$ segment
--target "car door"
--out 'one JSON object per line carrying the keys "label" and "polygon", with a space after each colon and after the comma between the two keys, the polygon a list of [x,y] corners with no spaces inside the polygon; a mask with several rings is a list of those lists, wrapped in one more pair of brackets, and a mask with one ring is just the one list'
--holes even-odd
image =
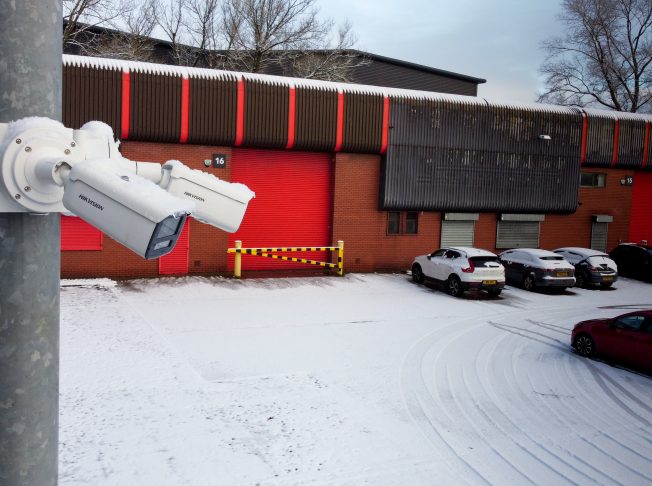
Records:
{"label": "car door", "polygon": [[455,266],[461,256],[460,252],[453,250],[448,250],[445,254],[437,270],[438,272],[438,279],[443,280],[447,280],[450,275],[455,272]]}
{"label": "car door", "polygon": [[623,246],[618,249],[617,256],[617,263],[619,271],[622,275],[631,277],[635,274],[636,268],[634,262],[635,259],[634,248],[629,246]]}
{"label": "car door", "polygon": [[426,264],[426,268],[424,270],[426,276],[432,279],[439,279],[438,274],[440,273],[439,268],[442,262],[444,254],[446,253],[446,249],[439,249],[432,253]]}
{"label": "car door", "polygon": [[645,321],[645,317],[640,315],[630,315],[615,319],[609,327],[606,346],[601,347],[601,354],[606,357],[627,365],[637,365],[640,360],[639,351],[639,342],[643,333],[643,325]]}
{"label": "car door", "polygon": [[646,316],[642,331],[636,344],[637,350],[636,357],[637,361],[636,365],[640,368],[648,373],[652,374],[652,318]]}
{"label": "car door", "polygon": [[516,260],[518,260],[518,252],[512,251],[505,254],[501,255],[501,260],[505,268],[505,274],[507,282],[521,281],[516,276],[518,272],[515,267],[517,266]]}

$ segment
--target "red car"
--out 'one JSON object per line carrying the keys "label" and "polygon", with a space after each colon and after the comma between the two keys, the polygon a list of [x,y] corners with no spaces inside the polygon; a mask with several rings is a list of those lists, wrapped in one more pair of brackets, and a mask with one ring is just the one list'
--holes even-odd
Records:
{"label": "red car", "polygon": [[585,357],[598,356],[610,361],[618,362],[630,367],[639,369],[652,375],[652,310],[632,312],[608,319],[596,319],[579,322],[572,330],[571,344],[578,354]]}

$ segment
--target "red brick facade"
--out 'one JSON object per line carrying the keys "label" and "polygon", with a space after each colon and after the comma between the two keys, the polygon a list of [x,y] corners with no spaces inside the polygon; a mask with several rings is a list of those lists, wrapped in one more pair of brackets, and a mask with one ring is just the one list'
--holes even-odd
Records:
{"label": "red brick facade", "polygon": [[[350,272],[361,272],[408,269],[415,255],[426,253],[438,247],[440,240],[441,212],[419,212],[418,234],[387,235],[388,212],[378,210],[381,156],[339,153],[334,156],[332,241],[345,241],[345,271]],[[561,246],[588,246],[590,242],[592,215],[607,214],[613,216],[613,222],[609,224],[608,248],[629,239],[632,187],[621,185],[620,180],[634,171],[586,169],[587,172],[602,172],[607,174],[606,188],[580,188],[580,207],[573,215],[547,215],[541,225],[540,248],[552,249]],[[158,275],[158,262],[144,260],[118,244],[110,238],[105,237],[102,251],[67,251],[62,253],[62,276],[66,278],[85,277],[152,277]],[[227,272],[228,233],[191,220],[189,270],[190,274],[218,274]],[[193,168],[205,170],[204,160],[211,159],[213,153],[224,153],[231,160],[231,148],[225,147],[135,142],[124,142],[121,148],[123,155],[132,160],[163,162],[170,159],[176,159]],[[482,213],[475,225],[475,246],[495,251],[498,214]],[[212,173],[225,180],[231,180],[231,165],[227,163],[227,168]]]}

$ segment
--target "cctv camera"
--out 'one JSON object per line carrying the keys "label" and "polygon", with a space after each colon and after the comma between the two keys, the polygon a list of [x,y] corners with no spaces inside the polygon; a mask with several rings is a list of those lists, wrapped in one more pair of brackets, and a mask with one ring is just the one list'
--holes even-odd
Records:
{"label": "cctv camera", "polygon": [[192,214],[200,221],[230,232],[236,231],[241,223],[249,202],[255,195],[245,185],[223,181],[212,175],[188,168],[179,161],[170,161],[163,167],[156,163],[130,161],[120,155],[111,127],[101,122],[89,122],[77,131],[67,128],[60,123],[46,118],[28,118],[7,124],[0,123],[0,212],[69,212],[80,217],[145,258],[156,258],[170,252],[174,247],[188,215]]}
{"label": "cctv camera", "polygon": [[58,168],[64,183],[63,205],[68,210],[91,224],[144,258],[149,259],[157,258],[170,252],[174,247],[188,215],[194,208],[194,203],[172,196],[150,181],[136,175],[117,170],[112,160],[95,160],[79,163],[69,170],[65,167]]}
{"label": "cctv camera", "polygon": [[235,232],[240,226],[249,202],[256,195],[244,185],[221,180],[211,174],[191,169],[178,161],[169,161],[163,165],[161,179],[158,185],[174,196],[194,201],[196,208],[193,212],[192,216],[200,221],[217,227],[228,232]]}

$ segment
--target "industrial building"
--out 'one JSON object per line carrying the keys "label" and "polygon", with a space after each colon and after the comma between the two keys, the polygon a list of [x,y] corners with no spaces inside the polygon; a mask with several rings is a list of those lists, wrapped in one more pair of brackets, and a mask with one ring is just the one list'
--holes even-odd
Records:
{"label": "industrial building", "polygon": [[[586,246],[608,251],[620,241],[652,240],[652,165],[649,161],[650,116],[544,105],[495,103],[473,96],[200,69],[64,55],[63,122],[74,129],[93,119],[107,122],[121,141],[122,154],[133,160],[163,162],[174,158],[193,168],[207,170],[221,179],[245,183],[256,193],[239,231],[231,235],[190,220],[174,252],[156,261],[144,261],[77,218],[62,217],[62,277],[126,277],[227,273],[233,266],[226,249],[241,239],[244,247],[329,246],[339,240],[345,241],[345,271],[407,270],[414,256],[446,244],[471,245],[495,251],[516,247]],[[306,268],[301,264],[251,257],[243,259],[243,269],[269,271]],[[468,83],[474,79],[448,72],[451,92],[456,92],[455,82]],[[327,255],[312,252],[306,257],[321,260]]]}

